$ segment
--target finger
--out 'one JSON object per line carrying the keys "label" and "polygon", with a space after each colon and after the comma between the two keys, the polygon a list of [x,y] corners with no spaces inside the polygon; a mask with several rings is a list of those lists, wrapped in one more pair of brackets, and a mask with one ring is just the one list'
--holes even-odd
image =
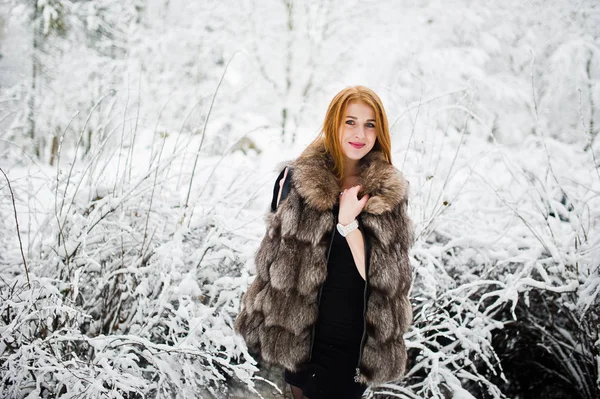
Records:
{"label": "finger", "polygon": [[[359,185],[357,189],[356,190],[356,194],[355,192],[356,198],[357,199],[358,199],[360,194],[361,194],[362,188],[363,187]],[[361,198],[365,196],[367,194],[363,193],[362,192]]]}
{"label": "finger", "polygon": [[356,192],[355,187],[357,186],[353,186],[345,190],[346,191],[355,195],[356,195]]}

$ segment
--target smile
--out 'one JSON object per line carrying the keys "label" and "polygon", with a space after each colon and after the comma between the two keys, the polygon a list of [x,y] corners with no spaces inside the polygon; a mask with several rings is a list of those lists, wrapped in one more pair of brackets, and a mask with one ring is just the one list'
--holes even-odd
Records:
{"label": "smile", "polygon": [[350,142],[349,144],[356,148],[361,148],[365,146],[364,142],[363,144],[359,143],[354,143]]}

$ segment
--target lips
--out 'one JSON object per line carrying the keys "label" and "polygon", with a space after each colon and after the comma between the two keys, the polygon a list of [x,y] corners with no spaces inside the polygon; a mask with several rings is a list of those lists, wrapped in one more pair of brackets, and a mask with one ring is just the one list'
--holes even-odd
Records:
{"label": "lips", "polygon": [[360,148],[364,147],[365,144],[363,143],[357,143],[349,142],[349,144],[353,146],[355,148]]}

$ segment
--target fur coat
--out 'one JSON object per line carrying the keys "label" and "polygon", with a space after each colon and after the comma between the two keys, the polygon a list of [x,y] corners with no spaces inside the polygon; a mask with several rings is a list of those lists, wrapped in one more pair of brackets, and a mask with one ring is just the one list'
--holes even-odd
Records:
{"label": "fur coat", "polygon": [[[336,222],[332,209],[337,202],[341,189],[333,170],[333,160],[321,147],[287,164],[292,167],[290,192],[275,211],[266,215],[267,230],[255,255],[256,277],[242,299],[241,310],[235,322],[235,329],[245,340],[250,352],[258,355],[267,362],[281,365],[293,371],[310,359],[315,324],[318,316],[320,289],[326,278],[329,249]],[[360,160],[360,171],[357,184],[362,186],[359,196],[370,194],[369,200],[357,218],[365,242],[366,274],[365,304],[363,336],[355,380],[371,385],[398,380],[405,373],[407,353],[403,335],[412,321],[412,310],[408,296],[412,275],[409,260],[409,250],[413,240],[412,223],[407,214],[407,199],[408,183],[401,172],[387,162],[380,152],[372,151]]]}

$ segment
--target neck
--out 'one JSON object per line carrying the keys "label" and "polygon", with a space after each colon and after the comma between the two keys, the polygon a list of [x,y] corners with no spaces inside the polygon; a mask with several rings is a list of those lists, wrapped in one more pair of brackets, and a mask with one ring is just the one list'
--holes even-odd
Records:
{"label": "neck", "polygon": [[356,184],[358,177],[360,168],[359,167],[359,162],[355,160],[351,160],[345,159],[344,162],[344,177],[339,183],[341,189],[346,189],[350,188]]}
{"label": "neck", "polygon": [[359,161],[357,160],[351,160],[345,157],[344,162],[344,174],[345,178],[358,175],[359,169]]}
{"label": "neck", "polygon": [[[307,205],[321,212],[333,209],[334,205],[338,202],[340,197],[339,182],[333,170],[334,161],[331,155],[319,147],[309,147],[307,153],[293,161],[294,171],[292,179],[299,195],[305,199]],[[371,195],[362,211],[376,215],[390,211],[403,200],[407,198],[408,183],[400,172],[384,158],[382,153],[378,151],[371,151],[360,160],[356,182],[361,184],[363,193]],[[317,181],[321,184],[313,184]]]}

